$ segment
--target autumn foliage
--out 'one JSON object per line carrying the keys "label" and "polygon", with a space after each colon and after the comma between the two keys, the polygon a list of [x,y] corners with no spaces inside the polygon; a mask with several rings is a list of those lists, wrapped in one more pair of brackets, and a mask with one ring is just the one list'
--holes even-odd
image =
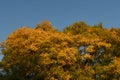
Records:
{"label": "autumn foliage", "polygon": [[76,22],[64,28],[63,31],[59,31],[53,27],[49,21],[44,21],[41,23],[37,24],[35,28],[24,27],[20,28],[19,28],[10,34],[9,34],[7,39],[2,43],[0,44],[2,49],[2,53],[4,56],[0,64],[1,69],[1,76],[0,78],[3,80],[119,80],[120,78],[120,29],[118,28],[104,28],[101,23],[97,24],[98,25],[90,26],[88,25],[84,22]]}

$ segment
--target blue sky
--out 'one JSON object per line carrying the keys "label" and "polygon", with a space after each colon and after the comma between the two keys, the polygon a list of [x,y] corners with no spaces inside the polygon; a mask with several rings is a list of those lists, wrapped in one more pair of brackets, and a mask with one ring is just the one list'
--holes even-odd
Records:
{"label": "blue sky", "polygon": [[94,25],[100,23],[98,22],[102,22],[105,28],[106,27],[120,27],[120,6],[120,0],[0,0],[0,41],[4,40],[8,37],[6,36],[11,33],[19,27],[23,26],[34,27],[35,27],[36,24],[44,20],[47,20],[51,22],[53,26],[57,27],[60,30],[76,21],[84,21],[89,25]]}

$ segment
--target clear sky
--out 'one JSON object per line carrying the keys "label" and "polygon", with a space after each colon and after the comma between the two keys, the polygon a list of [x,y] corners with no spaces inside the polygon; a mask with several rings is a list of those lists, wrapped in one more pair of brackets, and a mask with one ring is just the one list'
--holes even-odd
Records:
{"label": "clear sky", "polygon": [[55,26],[60,30],[76,21],[84,21],[89,25],[94,25],[100,23],[98,22],[102,22],[104,26],[104,27],[108,28],[109,27],[120,27],[120,0],[0,0],[0,41],[4,40],[6,39],[8,34],[11,33],[19,27],[23,26],[34,27],[35,27],[36,24],[44,20],[47,20],[51,22],[53,26]]}

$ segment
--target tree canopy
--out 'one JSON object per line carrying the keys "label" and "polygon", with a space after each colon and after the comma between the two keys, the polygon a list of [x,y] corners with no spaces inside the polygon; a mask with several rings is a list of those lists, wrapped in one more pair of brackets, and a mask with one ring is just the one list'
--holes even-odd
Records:
{"label": "tree canopy", "polygon": [[120,28],[104,28],[102,24],[102,23],[92,26],[89,25],[84,22],[76,22],[66,27],[61,31],[55,29],[49,21],[44,21],[38,24],[37,24],[35,28],[24,27],[20,28],[19,28],[10,34],[8,36],[6,40],[0,43],[0,46],[2,53],[4,56],[1,62],[0,63],[0,79],[3,80],[119,80],[120,78]]}

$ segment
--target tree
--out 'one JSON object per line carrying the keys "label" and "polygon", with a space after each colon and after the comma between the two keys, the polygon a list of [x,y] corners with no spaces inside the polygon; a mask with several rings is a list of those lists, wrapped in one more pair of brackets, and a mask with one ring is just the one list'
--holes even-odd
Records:
{"label": "tree", "polygon": [[109,29],[103,28],[103,26],[101,23],[97,25],[93,26],[89,26],[84,22],[76,22],[71,25],[67,27],[62,31],[61,32],[53,28],[50,22],[48,21],[43,21],[43,22],[36,25],[36,28],[31,28],[25,27],[19,28],[12,33],[8,35],[8,37],[4,44],[4,48],[2,47],[3,48],[2,52],[4,56],[1,65],[4,71],[4,76],[2,76],[3,80],[10,80],[8,79],[15,80],[93,80],[120,79],[119,67],[120,59],[119,61],[120,54],[119,56],[120,50],[119,52],[120,36],[120,29],[115,29],[113,28]]}

